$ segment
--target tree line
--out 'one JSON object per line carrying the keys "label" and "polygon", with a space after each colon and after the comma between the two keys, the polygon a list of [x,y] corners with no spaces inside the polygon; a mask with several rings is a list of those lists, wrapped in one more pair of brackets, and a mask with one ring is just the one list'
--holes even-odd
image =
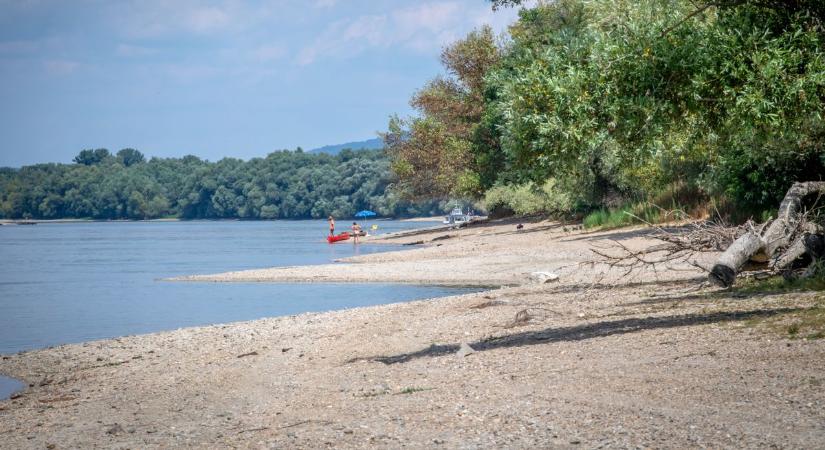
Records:
{"label": "tree line", "polygon": [[[441,60],[446,73],[425,84],[411,99],[415,117],[392,117],[384,137],[394,173],[399,176],[398,191],[406,198],[428,198],[452,195],[482,200],[491,209],[501,207],[519,212],[566,212],[613,206],[632,200],[680,199],[728,203],[741,211],[758,212],[775,207],[793,181],[821,180],[825,175],[825,3],[820,0],[748,0],[709,2],[682,0],[558,0],[519,10],[519,18],[504,36],[496,36],[489,27],[478,29],[443,50]],[[492,0],[494,8],[521,5],[520,0]]]}
{"label": "tree line", "polygon": [[180,158],[146,158],[136,149],[124,149],[114,154],[105,149],[88,149],[80,152],[74,159],[74,164],[40,164],[15,168],[0,168],[0,217],[10,219],[32,218],[39,219],[80,218],[103,219],[148,219],[170,217],[185,219],[239,218],[244,219],[303,219],[328,217],[351,217],[359,210],[370,209],[382,216],[410,216],[439,213],[439,204],[433,201],[414,202],[403,199],[388,188],[396,181],[389,167],[389,159],[380,151],[342,151],[336,156],[306,153],[302,151],[276,151],[263,158],[254,158],[248,161],[231,158],[210,162],[191,155]]}

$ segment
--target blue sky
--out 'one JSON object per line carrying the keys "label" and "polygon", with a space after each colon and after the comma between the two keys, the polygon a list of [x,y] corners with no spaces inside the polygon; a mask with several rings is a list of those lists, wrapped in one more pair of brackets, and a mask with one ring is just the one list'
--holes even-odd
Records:
{"label": "blue sky", "polygon": [[276,149],[319,146],[372,138],[386,127],[389,114],[410,114],[409,95],[442,70],[437,59],[442,47],[484,23],[490,24],[500,33],[518,14],[510,9],[493,12],[487,0],[288,0],[250,1],[140,0],[118,1],[86,0],[0,0],[0,166],[18,166],[41,162],[69,162],[81,149],[105,147],[113,151],[132,146],[148,156],[170,157],[194,154],[214,161],[225,156],[244,158],[262,156]]}

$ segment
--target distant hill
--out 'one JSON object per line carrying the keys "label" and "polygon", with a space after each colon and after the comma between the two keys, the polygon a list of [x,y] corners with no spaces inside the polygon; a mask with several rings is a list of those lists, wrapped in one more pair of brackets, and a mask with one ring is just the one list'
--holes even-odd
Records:
{"label": "distant hill", "polygon": [[325,153],[333,155],[337,155],[341,150],[349,148],[353,150],[366,149],[379,149],[383,147],[383,141],[379,138],[375,138],[367,140],[334,145],[329,145],[309,150],[309,152],[316,153]]}

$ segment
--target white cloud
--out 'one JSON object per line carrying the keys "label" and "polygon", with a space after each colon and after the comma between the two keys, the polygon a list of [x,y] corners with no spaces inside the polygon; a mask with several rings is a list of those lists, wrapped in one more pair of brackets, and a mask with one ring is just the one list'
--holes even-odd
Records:
{"label": "white cloud", "polygon": [[221,29],[228,25],[231,19],[228,11],[215,7],[206,7],[204,8],[195,8],[184,15],[185,26],[194,31],[199,32],[206,32],[217,29]]}
{"label": "white cloud", "polygon": [[500,32],[517,17],[517,10],[507,9],[493,13],[489,3],[483,2],[469,4],[461,1],[428,1],[409,7],[389,11],[383,14],[361,16],[351,19],[341,20],[329,25],[312,43],[306,46],[299,52],[296,62],[300,65],[308,65],[323,57],[348,58],[373,48],[399,47],[422,53],[434,53],[446,45],[460,38],[472,29],[485,24],[491,25],[495,31]]}
{"label": "white cloud", "polygon": [[192,0],[178,0],[174,1],[154,0],[133,0],[126,3],[111,3],[110,10],[114,26],[118,32],[133,38],[149,38],[178,33],[198,33],[202,34],[220,31],[232,28],[245,26],[245,20],[248,16],[247,11],[243,5],[232,0],[226,0],[207,5],[202,1]]}
{"label": "white cloud", "polygon": [[399,10],[392,12],[393,22],[398,26],[397,30],[399,37],[409,36],[424,31],[429,31],[433,33],[438,33],[450,28],[455,27],[462,18],[463,15],[459,14],[462,10],[461,5],[456,2],[442,2],[438,3],[425,3],[412,7]]}

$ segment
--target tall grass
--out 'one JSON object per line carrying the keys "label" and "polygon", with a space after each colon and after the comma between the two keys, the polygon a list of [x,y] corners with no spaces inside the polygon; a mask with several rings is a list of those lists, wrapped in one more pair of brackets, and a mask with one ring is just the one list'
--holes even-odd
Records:
{"label": "tall grass", "polygon": [[655,224],[682,220],[688,217],[687,213],[683,213],[681,208],[676,205],[670,210],[666,210],[649,202],[640,202],[633,204],[628,204],[616,209],[600,209],[592,212],[585,216],[583,220],[583,225],[585,229],[599,228],[608,229],[644,223],[650,223]]}

